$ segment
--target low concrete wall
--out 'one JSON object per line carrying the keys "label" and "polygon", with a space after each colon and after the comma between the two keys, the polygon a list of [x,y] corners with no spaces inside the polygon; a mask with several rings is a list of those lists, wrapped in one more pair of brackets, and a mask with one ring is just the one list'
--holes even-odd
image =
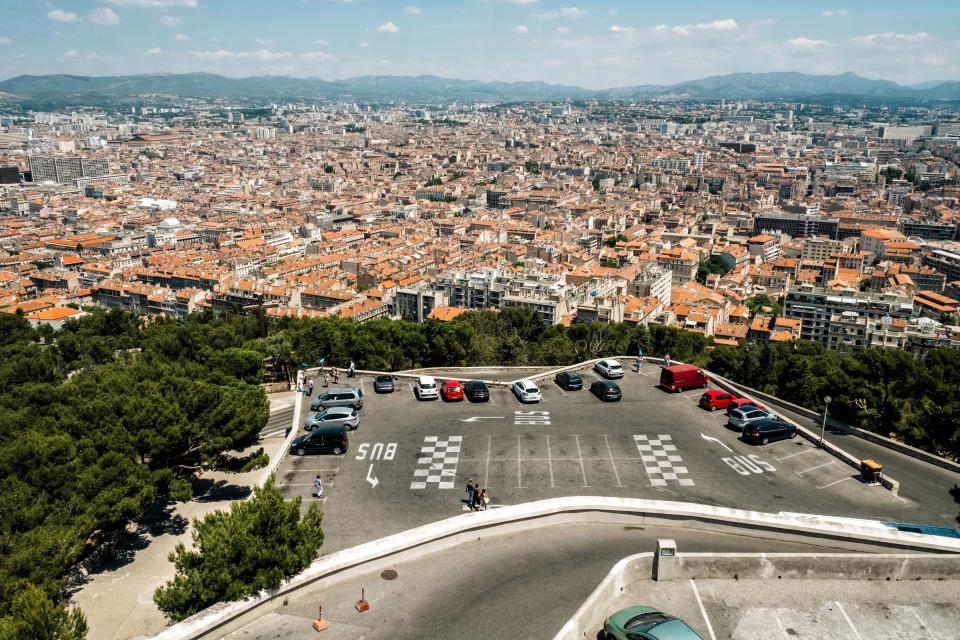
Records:
{"label": "low concrete wall", "polygon": [[593,522],[613,522],[644,526],[667,525],[715,531],[761,534],[771,533],[788,540],[842,540],[848,546],[880,545],[893,548],[960,554],[960,540],[900,531],[877,522],[801,514],[771,514],[687,503],[605,497],[566,497],[460,515],[338,552],[318,559],[302,573],[285,582],[279,587],[239,601],[219,604],[169,628],[155,637],[159,640],[178,640],[221,637],[268,610],[273,601],[305,587],[327,586],[355,575],[449,548],[483,537],[490,537],[557,524]]}
{"label": "low concrete wall", "polygon": [[[956,579],[960,574],[960,555],[874,554],[763,554],[677,553],[676,579],[754,579],[767,580],[796,579],[905,580],[935,580]],[[553,640],[580,640],[594,637],[602,628],[604,620],[612,613],[610,603],[629,586],[651,581],[653,554],[648,552],[629,556],[618,562],[557,634]]]}

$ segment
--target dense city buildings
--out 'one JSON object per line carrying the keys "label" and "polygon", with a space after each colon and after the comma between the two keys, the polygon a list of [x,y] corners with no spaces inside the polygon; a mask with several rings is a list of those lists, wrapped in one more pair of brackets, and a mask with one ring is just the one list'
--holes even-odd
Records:
{"label": "dense city buildings", "polygon": [[956,331],[960,268],[957,114],[944,107],[901,109],[759,101],[596,102],[392,104],[329,102],[252,105],[247,101],[189,99],[181,104],[159,101],[156,106],[59,112],[11,111],[0,123],[0,310],[57,326],[88,304],[175,317],[202,310],[246,312],[262,306],[268,318],[333,315],[361,322],[382,317],[447,320],[467,309],[536,309],[546,325],[616,321],[667,325],[701,333],[718,343],[805,339],[842,351],[882,345],[923,355],[930,344],[960,345]]}

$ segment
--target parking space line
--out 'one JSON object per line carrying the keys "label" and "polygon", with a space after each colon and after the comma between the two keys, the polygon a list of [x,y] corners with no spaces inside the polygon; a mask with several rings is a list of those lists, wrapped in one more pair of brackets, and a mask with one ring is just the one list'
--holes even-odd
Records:
{"label": "parking space line", "polygon": [[795,472],[799,475],[802,475],[808,472],[833,464],[837,461],[832,460],[828,462],[802,471]]}
{"label": "parking space line", "polygon": [[690,579],[690,583],[701,612],[709,633],[711,640],[716,640],[715,634],[699,593],[695,583],[694,579]]}
{"label": "parking space line", "polygon": [[555,489],[554,477],[552,465],[552,457],[551,453],[549,435],[546,435],[546,444],[548,456],[548,466],[550,478],[550,487]]}
{"label": "parking space line", "polygon": [[615,461],[612,452],[609,441],[609,436],[604,433],[604,438],[613,470],[618,487],[621,488],[624,486],[621,482],[619,476]]}
{"label": "parking space line", "polygon": [[852,476],[845,476],[845,477],[822,486],[817,486],[818,490],[827,488],[834,485],[838,484],[841,482],[848,480],[852,478]]}
{"label": "parking space line", "polygon": [[488,435],[488,445],[486,457],[485,466],[484,487],[488,487],[489,468],[491,455],[492,437]]}
{"label": "parking space line", "polygon": [[835,603],[857,639],[858,640],[862,640],[862,637],[857,629],[852,622],[850,618],[840,602],[835,600]]}
{"label": "parking space line", "polygon": [[935,640],[937,640],[936,635],[931,631],[929,627],[919,615],[915,607],[911,607],[910,609],[913,614],[922,628]]}
{"label": "parking space line", "polygon": [[521,467],[521,436],[519,435],[517,436],[518,440],[517,470],[518,481],[517,488],[522,488]]}
{"label": "parking space line", "polygon": [[576,443],[578,452],[578,456],[582,474],[584,480],[583,487],[590,487],[587,481],[587,479],[579,438],[579,434],[574,436]]}
{"label": "parking space line", "polygon": [[774,457],[779,463],[790,458],[804,454],[808,452],[815,451],[817,448],[804,446],[802,451],[797,452],[780,458]]}

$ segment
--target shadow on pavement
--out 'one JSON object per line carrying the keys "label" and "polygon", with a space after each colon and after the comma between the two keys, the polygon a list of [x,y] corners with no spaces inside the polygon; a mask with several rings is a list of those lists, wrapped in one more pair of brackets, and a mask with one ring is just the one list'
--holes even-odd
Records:
{"label": "shadow on pavement", "polygon": [[224,480],[215,481],[211,479],[202,478],[193,483],[194,501],[201,503],[205,503],[225,501],[233,501],[245,498],[250,495],[252,491],[250,487],[232,484]]}

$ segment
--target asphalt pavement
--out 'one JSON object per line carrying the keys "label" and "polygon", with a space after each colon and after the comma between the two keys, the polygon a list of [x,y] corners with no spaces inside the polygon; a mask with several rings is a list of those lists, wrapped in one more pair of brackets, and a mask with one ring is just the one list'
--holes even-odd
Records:
{"label": "asphalt pavement", "polygon": [[[340,386],[358,386],[365,392],[359,428],[351,433],[347,455],[287,456],[278,470],[278,482],[286,497],[302,496],[305,504],[318,500],[311,491],[314,475],[322,475],[326,489],[322,502],[327,551],[337,550],[467,511],[464,489],[469,477],[489,491],[492,508],[558,496],[591,495],[677,500],[767,512],[802,512],[954,527],[957,508],[948,492],[958,476],[911,458],[897,498],[884,488],[862,484],[856,470],[800,438],[755,447],[740,440],[739,433],[728,428],[723,411],[709,412],[697,407],[698,389],[672,395],[658,388],[659,367],[647,365],[640,373],[629,372],[622,381],[623,401],[603,404],[587,390],[597,374],[584,370],[584,391],[565,391],[551,381],[541,384],[543,402],[524,406],[505,388],[493,388],[488,403],[416,401],[409,380],[398,380],[393,394],[375,394],[370,377],[342,378]],[[884,463],[894,458],[893,452],[863,448],[864,453]],[[300,424],[310,412],[306,402]],[[861,451],[843,442],[854,453]]]}

